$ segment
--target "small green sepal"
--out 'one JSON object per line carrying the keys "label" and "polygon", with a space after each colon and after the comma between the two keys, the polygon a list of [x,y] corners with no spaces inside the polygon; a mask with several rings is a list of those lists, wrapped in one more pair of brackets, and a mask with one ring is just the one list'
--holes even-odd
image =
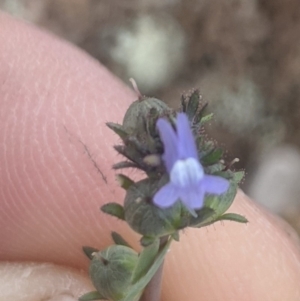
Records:
{"label": "small green sepal", "polygon": [[209,113],[211,114],[208,114],[202,117],[201,119],[201,123],[203,126],[203,124],[208,122],[212,120],[213,116],[213,113]]}
{"label": "small green sepal", "polygon": [[221,221],[225,220],[232,221],[233,221],[241,223],[248,223],[248,221],[245,217],[235,213],[227,213],[222,215],[216,220]]}
{"label": "small green sepal", "polygon": [[236,195],[237,190],[237,186],[236,184],[231,182],[230,186],[227,192],[221,195],[208,195],[205,199],[205,206],[210,208],[214,210],[215,211],[217,216],[221,216],[223,214],[228,210],[232,203]]}
{"label": "small green sepal", "polygon": [[138,233],[144,236],[142,240],[142,244],[145,245],[145,240],[149,238],[152,239],[156,237],[160,237],[171,234],[179,230],[181,225],[181,205],[179,201],[170,207],[163,209],[158,207],[153,204],[152,200],[154,192],[165,182],[160,182],[155,179],[146,179],[133,184],[127,191],[124,204],[125,218],[130,227]]}
{"label": "small green sepal", "polygon": [[116,245],[121,245],[131,248],[131,247],[127,241],[119,234],[116,232],[112,231],[111,234],[113,240]]}
{"label": "small green sepal", "polygon": [[238,172],[234,172],[233,179],[234,182],[238,184],[239,183],[243,180],[245,176],[245,172],[243,171],[236,171]]}
{"label": "small green sepal", "polygon": [[124,220],[124,207],[117,203],[109,203],[104,205],[100,208],[101,210],[101,211],[105,213],[118,218],[119,219]]}
{"label": "small green sepal", "polygon": [[212,208],[206,207],[204,207],[199,210],[196,211],[197,216],[195,217],[189,214],[190,215],[185,215],[186,219],[187,220],[183,220],[186,226],[193,227],[200,227],[209,223],[215,219],[216,213]]}
{"label": "small green sepal", "polygon": [[139,167],[136,163],[129,161],[123,161],[118,163],[117,163],[113,165],[113,169],[118,170],[118,169],[129,168],[139,168]]}
{"label": "small green sepal", "polygon": [[186,113],[189,119],[189,120],[193,120],[193,119],[196,114],[198,110],[200,105],[200,101],[201,97],[198,90],[195,90],[191,95],[188,100],[187,102]]}
{"label": "small green sepal", "polygon": [[222,149],[218,148],[216,148],[206,155],[201,159],[202,164],[206,166],[218,163],[221,160],[223,153]]}
{"label": "small green sepal", "polygon": [[85,255],[91,260],[93,259],[93,254],[96,254],[94,253],[99,252],[99,250],[95,248],[87,246],[83,246],[82,249]]}
{"label": "small green sepal", "polygon": [[133,184],[134,184],[134,181],[132,180],[128,177],[122,174],[117,174],[116,179],[118,183],[122,188],[126,190],[130,188],[129,187]]}
{"label": "small green sepal", "polygon": [[106,125],[112,130],[124,141],[127,139],[128,135],[128,133],[124,130],[122,125],[110,122],[107,122]]}
{"label": "small green sepal", "polygon": [[189,226],[198,228],[206,226],[218,221],[221,216],[226,212],[231,205],[235,197],[237,190],[237,185],[231,182],[230,186],[227,192],[221,195],[206,195],[205,200],[204,207],[198,211],[196,211],[198,217],[194,218],[191,218]]}

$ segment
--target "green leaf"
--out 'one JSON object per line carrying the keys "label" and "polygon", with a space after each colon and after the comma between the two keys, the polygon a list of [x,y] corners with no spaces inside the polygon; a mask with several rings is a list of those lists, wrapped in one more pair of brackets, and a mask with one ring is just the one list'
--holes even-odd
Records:
{"label": "green leaf", "polygon": [[215,145],[214,142],[210,141],[206,141],[202,139],[199,140],[198,148],[200,151],[200,158],[202,162],[202,158],[203,158],[211,153],[215,149]]}
{"label": "green leaf", "polygon": [[197,90],[195,90],[189,98],[188,101],[187,106],[186,113],[188,116],[189,120],[192,120],[196,114],[198,110],[200,102],[200,98],[199,91]]}
{"label": "green leaf", "polygon": [[198,125],[198,129],[199,128],[203,126],[203,123],[207,122],[206,121],[202,122],[202,118],[205,117],[206,115],[204,116],[205,110],[208,104],[207,102],[205,103],[200,103],[201,99],[201,95],[199,93],[199,100],[200,110],[198,107],[198,111],[196,117],[195,115],[194,123]]}
{"label": "green leaf", "polygon": [[107,122],[106,125],[112,130],[123,140],[127,139],[128,135],[128,133],[124,130],[123,126],[115,123],[109,122]]}
{"label": "green leaf", "polygon": [[[231,183],[231,184],[228,190],[225,194],[219,196],[213,195],[208,195],[205,199],[205,206],[204,208],[200,210],[200,212],[204,209],[209,209],[213,211],[208,211],[203,213],[204,217],[199,223],[195,223],[193,220],[190,226],[199,228],[202,227],[207,226],[217,221],[219,217],[223,215],[228,209],[231,205],[233,201],[237,191],[237,186],[235,183]],[[197,214],[199,214],[198,212],[197,210]],[[196,220],[197,222],[197,217]]]}
{"label": "green leaf", "polygon": [[147,284],[148,284],[157,271],[159,267],[160,267],[164,260],[164,258],[170,246],[172,239],[169,239],[166,243],[160,250],[157,255],[154,262],[148,271],[146,275],[139,279],[134,285],[130,287],[125,297],[121,300],[119,301],[133,301],[138,300]]}
{"label": "green leaf", "polygon": [[159,249],[159,239],[155,239],[153,243],[147,247],[143,248],[142,252],[139,255],[139,259],[136,267],[133,273],[132,280],[132,284],[136,283],[142,276],[144,276],[151,266]]}
{"label": "green leaf", "polygon": [[[213,167],[212,170],[210,165],[207,169],[206,167],[206,172],[207,170],[210,171],[206,173],[210,174],[214,174],[213,175],[222,177],[228,180],[232,180],[233,178],[233,172],[231,170],[222,170],[223,169],[224,169],[224,165],[223,164],[219,164],[221,165],[216,168],[214,167],[215,165],[211,166]],[[232,181],[236,184],[237,184],[234,180]],[[221,172],[220,169],[220,167],[221,168]],[[218,163],[217,165],[219,165]],[[215,171],[216,170],[218,171]]]}
{"label": "green leaf", "polygon": [[205,166],[205,171],[207,174],[216,175],[220,176],[226,179],[231,180],[232,178],[232,172],[229,170],[224,171],[225,165],[220,161],[217,162],[217,163],[207,166]]}
{"label": "green leaf", "polygon": [[239,172],[234,172],[233,179],[234,182],[238,184],[243,179],[245,175],[245,172],[243,171],[237,171]]}
{"label": "green leaf", "polygon": [[222,149],[214,149],[213,151],[204,156],[201,160],[203,164],[204,165],[211,165],[217,163],[222,157],[223,153]]}
{"label": "green leaf", "polygon": [[134,184],[134,181],[132,180],[128,177],[122,174],[117,174],[116,179],[119,184],[122,188],[126,190],[133,184]]}
{"label": "green leaf", "polygon": [[122,236],[116,232],[112,231],[111,234],[113,240],[115,244],[120,245],[122,245],[127,247],[132,248]]}
{"label": "green leaf", "polygon": [[84,246],[82,247],[83,251],[87,257],[91,260],[93,259],[93,253],[98,252],[99,250],[95,248],[87,246]]}
{"label": "green leaf", "polygon": [[129,168],[140,168],[137,164],[129,161],[123,161],[118,163],[117,163],[113,165],[113,169],[117,169],[116,170],[118,169]]}
{"label": "green leaf", "polygon": [[202,209],[196,211],[197,215],[197,217],[189,216],[189,220],[187,223],[188,226],[193,227],[199,227],[199,225],[205,224],[209,221],[210,222],[216,216],[216,212],[212,209],[207,207],[203,207]]}
{"label": "green leaf", "polygon": [[124,220],[124,207],[117,203],[109,203],[104,205],[100,208],[101,210],[101,211],[105,213],[118,218],[122,220]]}
{"label": "green leaf", "polygon": [[222,215],[216,220],[220,221],[225,220],[233,221],[241,223],[248,223],[248,221],[245,217],[238,214],[232,213],[227,213]]}
{"label": "green leaf", "polygon": [[235,197],[237,190],[237,186],[235,183],[231,183],[231,184],[227,192],[219,196],[213,195],[208,195],[205,199],[205,206],[209,207],[215,211],[217,216],[219,216],[223,214],[231,205]]}
{"label": "green leaf", "polygon": [[201,124],[203,124],[212,120],[213,116],[213,113],[209,113],[211,114],[208,114],[202,117],[201,120]]}
{"label": "green leaf", "polygon": [[106,298],[101,295],[98,291],[93,291],[88,293],[87,293],[81,296],[78,300],[81,301],[85,301],[102,300],[107,300]]}

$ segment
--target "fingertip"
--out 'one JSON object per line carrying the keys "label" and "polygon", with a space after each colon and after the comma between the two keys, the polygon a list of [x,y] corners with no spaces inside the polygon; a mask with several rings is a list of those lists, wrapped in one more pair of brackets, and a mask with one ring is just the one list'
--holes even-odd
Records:
{"label": "fingertip", "polygon": [[126,233],[135,240],[129,229],[115,219],[100,213],[99,208],[102,204],[112,201],[120,201],[124,196],[123,191],[117,187],[112,164],[118,158],[112,147],[118,142],[117,138],[104,124],[108,121],[120,122],[128,105],[135,100],[135,96],[100,64],[73,46],[33,27],[1,13],[0,40],[0,62],[1,66],[0,79],[1,108],[0,133],[1,146],[0,153],[0,198],[1,207],[0,216],[0,258],[4,260],[25,260],[46,261],[82,267],[87,264],[81,250],[81,245],[91,245],[97,247],[104,247],[111,242],[110,229]]}
{"label": "fingertip", "polygon": [[208,227],[197,229],[190,229],[183,232],[179,243],[174,243],[168,255],[165,267],[164,290],[164,300],[210,300],[214,301],[223,300],[243,300],[247,301],[266,300],[296,300],[300,295],[299,281],[300,277],[300,258],[299,245],[286,230],[278,220],[251,201],[243,192],[239,191],[233,205],[228,211],[243,215],[249,220],[249,224],[240,224],[233,222],[219,222]]}

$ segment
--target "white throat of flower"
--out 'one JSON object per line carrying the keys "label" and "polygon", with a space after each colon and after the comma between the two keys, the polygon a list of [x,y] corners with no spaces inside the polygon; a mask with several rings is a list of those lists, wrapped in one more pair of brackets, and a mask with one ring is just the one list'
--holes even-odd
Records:
{"label": "white throat of flower", "polygon": [[202,167],[198,161],[194,158],[191,157],[186,159],[181,160],[177,160],[172,169],[170,173],[170,179],[172,183],[178,187],[184,188],[199,183],[204,176],[204,172]]}

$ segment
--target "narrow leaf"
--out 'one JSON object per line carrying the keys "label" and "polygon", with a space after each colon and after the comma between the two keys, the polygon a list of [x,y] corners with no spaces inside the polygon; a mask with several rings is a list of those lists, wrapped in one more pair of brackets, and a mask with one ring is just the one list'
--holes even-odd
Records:
{"label": "narrow leaf", "polygon": [[128,137],[128,133],[123,129],[123,126],[115,123],[109,122],[107,122],[106,125],[112,130],[123,140],[124,140]]}
{"label": "narrow leaf", "polygon": [[212,209],[207,207],[203,207],[203,208],[197,211],[197,217],[190,216],[190,218],[188,222],[188,226],[193,227],[199,227],[208,222],[210,222],[215,218],[216,214],[216,212]]}
{"label": "narrow leaf", "polygon": [[137,164],[129,161],[123,161],[118,163],[117,163],[113,165],[113,169],[117,169],[116,170],[118,169],[129,168],[140,168]]}
{"label": "narrow leaf", "polygon": [[106,298],[101,295],[98,291],[93,291],[88,293],[87,293],[81,296],[78,300],[81,301],[85,301],[102,300],[107,300]]}
{"label": "narrow leaf", "polygon": [[93,253],[98,252],[99,252],[99,250],[95,248],[87,246],[83,246],[82,249],[86,256],[91,260],[93,259]]}
{"label": "narrow leaf", "polygon": [[133,184],[134,184],[134,181],[132,180],[128,177],[122,174],[117,174],[116,179],[119,184],[122,188],[126,190]]}
{"label": "narrow leaf", "polygon": [[136,283],[140,278],[146,274],[150,267],[153,263],[159,249],[159,239],[155,239],[155,241],[150,245],[144,248],[140,254],[139,255],[139,259],[136,267],[133,273],[132,280],[132,284]]}
{"label": "narrow leaf", "polygon": [[124,208],[120,204],[114,203],[109,203],[104,205],[100,208],[101,210],[101,211],[105,213],[113,216],[118,218],[122,220],[125,220],[124,215]]}
{"label": "narrow leaf", "polygon": [[115,244],[120,245],[122,245],[127,247],[132,248],[122,236],[116,232],[112,231],[111,234],[113,240]]}
{"label": "narrow leaf", "polygon": [[186,114],[188,115],[189,120],[192,120],[196,114],[198,110],[200,101],[200,97],[199,92],[198,90],[195,90],[189,98],[187,104]]}
{"label": "narrow leaf", "polygon": [[201,124],[203,124],[212,120],[213,116],[213,113],[209,113],[211,114],[208,114],[202,117],[201,120]]}
{"label": "narrow leaf", "polygon": [[202,157],[203,158],[212,152],[215,148],[215,144],[211,141],[206,141],[202,139],[201,141],[200,139],[200,144],[198,144],[198,146],[200,150],[200,158],[202,161]]}
{"label": "narrow leaf", "polygon": [[244,223],[248,223],[248,221],[245,217],[238,214],[232,213],[227,213],[222,215],[216,220],[220,221],[223,220],[236,221],[234,222]]}
{"label": "narrow leaf", "polygon": [[222,149],[214,149],[213,151],[203,157],[201,161],[202,161],[203,165],[211,165],[217,163],[221,158],[223,153]]}
{"label": "narrow leaf", "polygon": [[[204,115],[206,107],[207,107],[208,103],[207,102],[205,103],[201,103],[200,108],[198,108],[198,112],[199,111],[195,117],[194,121],[196,125],[197,124],[199,125],[197,126],[201,126],[207,121],[202,122],[202,118],[206,116],[207,115]],[[199,93],[199,101],[200,99],[199,103],[199,105],[201,100],[201,96]]]}
{"label": "narrow leaf", "polygon": [[205,206],[206,206],[212,209],[216,212],[216,216],[218,217],[225,213],[231,205],[233,201],[237,191],[237,185],[233,183],[232,182],[227,192],[219,196],[213,195],[208,195],[205,199]]}
{"label": "narrow leaf", "polygon": [[238,184],[244,177],[245,176],[245,172],[243,171],[237,171],[239,172],[234,172],[233,181]]}

